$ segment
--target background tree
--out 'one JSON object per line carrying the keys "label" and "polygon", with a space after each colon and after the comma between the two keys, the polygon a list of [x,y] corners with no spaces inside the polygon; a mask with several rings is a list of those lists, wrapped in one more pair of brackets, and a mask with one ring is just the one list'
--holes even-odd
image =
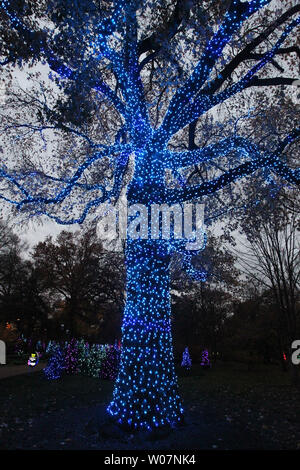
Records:
{"label": "background tree", "polygon": [[[0,288],[2,321],[9,321],[16,320],[19,313],[17,308],[20,307],[20,302],[21,292],[19,291],[20,283],[22,279],[22,273],[24,276],[24,266],[21,257],[22,246],[19,237],[13,233],[12,229],[8,227],[1,221],[1,241],[0,264]],[[14,303],[18,303],[18,307],[17,307]],[[15,294],[17,298],[13,298]]]}
{"label": "background tree", "polygon": [[14,232],[11,227],[3,222],[1,222],[0,235],[1,244],[0,253],[0,321],[13,323],[20,334],[24,334],[29,336],[36,335],[41,335],[47,326],[48,305],[46,300],[43,296],[40,286],[40,281],[36,275],[32,262],[28,259],[24,259],[24,254],[27,247]]}
{"label": "background tree", "polygon": [[204,270],[207,274],[206,282],[192,281],[180,268],[176,263],[174,269],[172,286],[173,300],[173,315],[175,320],[174,329],[174,337],[178,353],[185,344],[189,344],[194,360],[199,360],[204,344],[212,351],[218,351],[220,343],[223,339],[223,324],[228,315],[232,313],[234,303],[238,295],[239,288],[238,284],[239,272],[235,266],[236,257],[224,246],[224,241],[222,237],[217,238],[208,232],[208,240],[205,249],[195,257],[193,264],[196,268]]}
{"label": "background tree", "polygon": [[224,332],[221,345],[222,357],[225,360],[242,362],[247,364],[250,371],[258,363],[273,364],[281,362],[282,356],[282,346],[280,341],[281,335],[273,297],[271,292],[262,288],[261,283],[247,280],[241,288],[241,297],[235,300],[232,310],[232,314],[225,319],[223,330]]}
{"label": "background tree", "polygon": [[[243,220],[243,232],[246,236],[248,241],[241,257],[241,262],[248,277],[259,280],[264,287],[271,291],[275,300],[281,334],[280,339],[283,351],[290,357],[291,345],[299,332],[299,311],[297,307],[300,297],[300,256],[299,223],[299,213],[285,209],[284,194],[280,193],[276,199],[276,203],[272,206],[255,209]],[[296,367],[291,367],[296,384],[298,377]],[[291,198],[288,205],[291,206]]]}
{"label": "background tree", "polygon": [[[113,2],[87,0],[80,2],[50,0],[37,3],[1,0],[1,52],[4,79],[17,67],[45,63],[45,73],[51,71],[52,83],[41,82],[33,69],[28,71],[32,90],[14,90],[8,99],[6,112],[2,114],[2,127],[7,144],[6,165],[1,168],[3,202],[12,204],[16,213],[25,217],[46,215],[61,224],[82,223],[96,215],[98,206],[105,201],[112,203],[125,191],[130,205],[179,204],[199,198],[205,205],[207,222],[237,203],[242,184],[233,192],[231,184],[244,176],[255,174],[246,183],[260,186],[266,177],[261,169],[267,168],[291,183],[299,183],[299,171],[294,168],[293,153],[288,151],[300,132],[292,128],[271,142],[254,142],[242,133],[237,125],[241,118],[240,114],[206,138],[200,135],[210,121],[217,130],[216,119],[209,119],[218,106],[242,93],[247,107],[247,89],[263,86],[292,85],[296,77],[277,69],[278,57],[289,59],[298,49],[294,41],[300,7],[292,1],[284,5],[267,0],[194,2],[160,0],[147,2],[117,0]],[[122,355],[119,375],[108,411],[121,425],[148,428],[181,422],[183,412],[174,374],[170,319],[169,269],[171,253],[181,251],[186,268],[190,271],[191,253],[185,254],[182,240],[126,240],[127,292],[123,323]],[[188,184],[179,169],[197,166],[197,184]],[[175,187],[168,187],[164,177],[169,169],[178,181]],[[18,158],[16,142],[22,142],[22,158]],[[188,125],[190,135],[182,138]],[[220,120],[227,118],[221,112]]]}
{"label": "background tree", "polygon": [[63,315],[61,319],[63,323],[65,315],[67,329],[71,337],[79,333],[78,329],[80,321],[88,325],[96,324],[99,320],[99,315],[103,309],[102,321],[110,321],[103,315],[107,310],[104,305],[113,301],[119,308],[122,304],[122,282],[121,273],[114,270],[113,255],[108,259],[103,252],[101,242],[97,239],[94,229],[86,232],[78,232],[74,233],[63,231],[58,235],[55,241],[50,237],[36,245],[33,252],[33,258],[37,275],[42,283],[43,289],[52,300],[52,308],[54,301],[63,300]]}

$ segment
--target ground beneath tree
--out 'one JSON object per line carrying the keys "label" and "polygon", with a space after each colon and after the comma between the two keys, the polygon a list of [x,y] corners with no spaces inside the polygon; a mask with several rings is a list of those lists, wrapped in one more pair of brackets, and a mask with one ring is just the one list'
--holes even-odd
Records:
{"label": "ground beneath tree", "polygon": [[141,449],[146,450],[175,450],[206,449],[210,450],[261,449],[300,449],[300,392],[289,384],[289,378],[275,366],[260,367],[253,371],[248,371],[244,365],[218,363],[214,368],[204,371],[198,366],[194,367],[190,375],[179,377],[180,389],[184,402],[186,421],[184,425],[168,434],[157,436],[148,436],[141,434],[125,433],[107,422],[105,409],[111,395],[113,386],[111,382],[88,377],[68,376],[59,381],[49,382],[45,380],[41,371],[2,379],[0,383],[0,449],[60,449],[127,450]]}

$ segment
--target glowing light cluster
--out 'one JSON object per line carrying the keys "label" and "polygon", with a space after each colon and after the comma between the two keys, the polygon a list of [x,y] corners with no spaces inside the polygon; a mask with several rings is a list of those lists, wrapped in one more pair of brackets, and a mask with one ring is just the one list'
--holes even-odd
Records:
{"label": "glowing light cluster", "polygon": [[66,373],[69,374],[75,374],[77,373],[78,363],[78,352],[77,343],[74,339],[70,339],[72,340],[66,345],[65,352],[65,363],[64,368]]}
{"label": "glowing light cluster", "polygon": [[39,354],[37,353],[31,353],[30,357],[29,358],[27,363],[29,367],[34,367],[38,364],[39,360]]}
{"label": "glowing light cluster", "polygon": [[103,350],[98,351],[98,358],[100,352],[100,365],[101,363],[100,372],[100,378],[104,379],[115,380],[117,376],[119,368],[120,358],[120,348],[116,345],[106,345]]}
{"label": "glowing light cluster", "polygon": [[63,349],[58,345],[57,345],[53,351],[53,353],[47,365],[43,370],[44,376],[49,380],[55,380],[60,379],[65,368],[65,357]]}
{"label": "glowing light cluster", "polygon": [[192,363],[189,352],[188,347],[186,347],[183,353],[182,359],[181,366],[182,367],[185,369],[189,370],[191,368],[192,364]]}
{"label": "glowing light cluster", "polygon": [[202,352],[201,363],[199,364],[203,367],[211,367],[211,363],[209,358],[209,354],[207,349],[204,349]]}
{"label": "glowing light cluster", "polygon": [[182,420],[183,410],[177,387],[177,381],[174,368],[171,331],[171,318],[169,284],[169,270],[170,256],[166,246],[162,243],[145,240],[137,242],[128,242],[126,263],[127,271],[127,300],[124,314],[122,330],[122,344],[120,368],[113,395],[113,399],[108,408],[109,413],[118,419],[119,423],[127,427],[150,429],[157,426],[174,425]]}

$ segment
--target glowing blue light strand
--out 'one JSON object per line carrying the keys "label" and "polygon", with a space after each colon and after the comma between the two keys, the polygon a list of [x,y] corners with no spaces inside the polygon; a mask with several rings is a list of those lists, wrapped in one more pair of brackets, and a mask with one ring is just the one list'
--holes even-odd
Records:
{"label": "glowing blue light strand", "polygon": [[167,135],[169,140],[171,136],[215,106],[226,101],[228,99],[239,93],[248,87],[258,71],[262,69],[266,64],[270,62],[282,44],[294,28],[300,24],[300,17],[298,17],[287,26],[279,39],[270,51],[264,54],[264,57],[251,69],[247,72],[243,78],[233,85],[216,95],[204,95],[200,92],[199,97],[196,97],[194,101],[186,107],[181,105],[179,114],[177,109],[172,112],[172,105],[169,106],[168,111],[164,120],[160,127],[159,132]]}
{"label": "glowing blue light strand", "polygon": [[231,137],[224,139],[218,143],[200,149],[181,152],[170,152],[166,154],[167,158],[166,165],[175,170],[176,169],[186,167],[213,160],[217,157],[220,158],[228,154],[229,152],[234,150],[240,153],[244,157],[249,156],[254,149],[254,145],[245,139],[237,136],[238,137]]}
{"label": "glowing blue light strand", "polygon": [[[169,425],[173,426],[182,421],[183,411],[180,398],[178,394],[176,375],[174,369],[170,322],[169,275],[169,256],[162,244],[160,249],[151,242],[145,240],[133,243],[128,242],[126,263],[127,267],[127,299],[122,328],[122,344],[120,368],[113,395],[113,399],[108,408],[108,412],[117,419],[120,424],[130,428],[152,429],[153,427]],[[139,297],[139,283],[143,286],[143,296]],[[149,273],[145,279],[145,272]]]}
{"label": "glowing blue light strand", "polygon": [[[36,54],[41,53],[44,55],[50,68],[64,79],[79,80],[80,78],[80,73],[76,70],[74,70],[59,60],[47,45],[41,35],[39,50],[34,51]],[[104,95],[112,102],[121,115],[126,115],[126,110],[124,105],[111,88],[103,81],[97,78],[97,81],[93,80],[91,81],[90,86]],[[1,0],[1,6],[9,18],[13,27],[22,34],[28,37],[35,37],[33,32],[22,22],[18,16],[12,14],[9,10],[11,8],[9,0]],[[86,80],[85,85],[90,84]],[[117,59],[116,55],[115,59]]]}
{"label": "glowing blue light strand", "polygon": [[[234,34],[238,31],[245,20],[258,10],[272,1],[270,0],[259,0],[242,4],[238,1],[233,1],[225,16],[224,20],[220,27],[211,40],[209,41],[199,62],[192,73],[189,79],[175,94],[171,101],[162,126],[166,131],[171,123],[173,115],[177,115],[178,109],[180,109],[198,92],[209,77],[214,65],[221,54],[224,48],[228,43]],[[241,13],[236,13],[238,8]]]}
{"label": "glowing blue light strand", "polygon": [[[35,203],[40,204],[53,204],[60,203],[68,196],[69,196],[74,187],[76,187],[77,182],[83,174],[93,163],[106,156],[106,157],[120,151],[120,149],[126,148],[125,146],[123,147],[114,147],[110,148],[110,151],[106,150],[106,151],[95,154],[87,159],[83,164],[79,166],[72,178],[68,181],[67,185],[53,197],[42,197],[34,196],[30,195],[28,191],[16,180],[16,178],[8,174],[3,170],[0,169],[0,177],[4,178],[15,185],[27,198],[17,202],[20,208],[27,204],[31,204]],[[100,188],[107,194],[104,187],[98,186]]]}

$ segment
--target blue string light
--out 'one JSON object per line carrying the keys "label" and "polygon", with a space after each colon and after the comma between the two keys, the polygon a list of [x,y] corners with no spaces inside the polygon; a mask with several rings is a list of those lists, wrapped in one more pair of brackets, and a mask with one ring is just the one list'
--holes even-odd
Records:
{"label": "blue string light", "polygon": [[108,408],[109,413],[117,419],[119,423],[127,427],[150,429],[154,427],[177,424],[183,420],[183,410],[181,400],[179,396],[176,376],[174,368],[174,360],[172,347],[169,272],[170,255],[168,251],[167,243],[154,243],[150,240],[131,241],[127,242],[126,257],[127,279],[127,300],[123,319],[121,359],[119,374],[115,384],[113,399]]}

